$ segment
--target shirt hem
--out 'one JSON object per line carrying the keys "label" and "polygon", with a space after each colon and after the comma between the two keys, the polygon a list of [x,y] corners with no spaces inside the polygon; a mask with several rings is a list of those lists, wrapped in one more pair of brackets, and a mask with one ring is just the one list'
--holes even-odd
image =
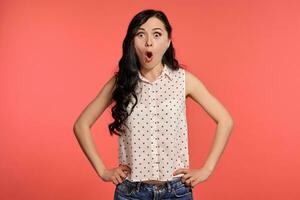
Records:
{"label": "shirt hem", "polygon": [[[179,177],[180,177],[184,176],[181,174],[178,176],[174,176],[170,178],[158,180],[156,181],[171,181]],[[151,179],[131,179],[127,177],[126,178],[126,179],[132,182],[136,182],[147,181]]]}

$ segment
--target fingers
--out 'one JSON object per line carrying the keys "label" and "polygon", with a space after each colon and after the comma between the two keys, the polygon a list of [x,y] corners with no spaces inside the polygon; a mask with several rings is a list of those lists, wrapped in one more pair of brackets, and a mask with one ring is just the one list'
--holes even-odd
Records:
{"label": "fingers", "polygon": [[118,183],[117,179],[115,178],[117,177],[112,176],[114,177],[111,177],[113,184],[117,185]]}
{"label": "fingers", "polygon": [[187,186],[191,186],[192,176],[192,174],[188,173],[187,173],[181,177],[181,179],[182,183],[183,183]]}
{"label": "fingers", "polygon": [[131,171],[131,168],[127,165],[120,165],[119,167],[123,170],[127,171]]}
{"label": "fingers", "polygon": [[119,167],[115,169],[115,172],[112,178],[113,183],[116,185],[123,182],[126,177],[127,177],[127,173],[128,167],[124,166],[119,166]]}
{"label": "fingers", "polygon": [[121,167],[120,165],[120,169],[123,171],[120,172],[123,178],[126,178],[129,173],[131,173],[131,168],[130,167],[126,165],[122,165]]}
{"label": "fingers", "polygon": [[179,169],[178,169],[172,173],[174,174],[172,175],[185,174],[187,173],[189,169],[187,168],[181,168]]}
{"label": "fingers", "polygon": [[184,184],[187,186],[191,186],[192,184],[193,179],[191,177],[187,179],[186,179]]}
{"label": "fingers", "polygon": [[118,183],[116,184],[120,183],[124,182],[123,181],[119,174],[118,174],[114,177],[116,178]]}
{"label": "fingers", "polygon": [[191,186],[192,176],[191,172],[190,174],[190,169],[188,168],[180,168],[176,170],[173,174],[174,175],[180,174],[184,174],[185,175],[181,176],[181,182],[187,186]]}
{"label": "fingers", "polygon": [[114,175],[113,175],[111,179],[112,179],[112,182],[116,185],[123,182],[123,181],[120,174],[118,174],[120,173],[116,171]]}
{"label": "fingers", "polygon": [[116,171],[120,174],[118,174],[119,176],[122,180],[123,182],[123,178],[124,180],[127,176],[124,172],[123,170],[119,169]]}
{"label": "fingers", "polygon": [[185,175],[181,176],[182,183],[183,182],[184,182],[192,176],[191,174],[187,173]]}

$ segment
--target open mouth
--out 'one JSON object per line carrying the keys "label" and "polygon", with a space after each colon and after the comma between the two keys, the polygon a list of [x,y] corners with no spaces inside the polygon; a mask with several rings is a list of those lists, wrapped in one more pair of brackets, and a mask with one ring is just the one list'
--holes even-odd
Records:
{"label": "open mouth", "polygon": [[147,51],[146,54],[147,57],[150,58],[151,58],[153,54],[152,53],[152,52]]}
{"label": "open mouth", "polygon": [[146,62],[150,62],[151,61],[153,57],[153,53],[150,51],[146,51],[145,53],[146,59],[145,57],[146,61]]}

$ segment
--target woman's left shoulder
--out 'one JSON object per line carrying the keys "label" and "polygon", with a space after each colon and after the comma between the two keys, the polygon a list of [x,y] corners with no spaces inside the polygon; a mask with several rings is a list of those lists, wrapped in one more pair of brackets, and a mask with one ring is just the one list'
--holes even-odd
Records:
{"label": "woman's left shoulder", "polygon": [[185,74],[185,76],[195,76],[189,69],[181,67],[180,70],[181,72]]}
{"label": "woman's left shoulder", "polygon": [[200,79],[199,77],[189,70],[185,69],[183,69],[184,71],[185,77],[186,95],[189,96],[193,96],[192,92],[193,93],[195,91],[199,91],[199,88],[203,94],[204,93],[208,92],[207,89],[204,84]]}
{"label": "woman's left shoulder", "polygon": [[181,68],[182,72],[184,73],[186,82],[190,83],[188,84],[193,84],[193,82],[198,81],[196,80],[200,80],[199,79],[194,73],[187,69],[183,68]]}

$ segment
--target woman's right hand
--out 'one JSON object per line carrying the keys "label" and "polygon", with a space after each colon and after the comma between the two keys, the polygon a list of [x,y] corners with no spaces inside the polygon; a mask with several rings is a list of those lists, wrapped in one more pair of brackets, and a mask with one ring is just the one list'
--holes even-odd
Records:
{"label": "woman's right hand", "polygon": [[131,172],[131,170],[129,166],[125,165],[119,165],[118,167],[111,169],[105,169],[102,175],[103,176],[100,176],[103,181],[107,182],[111,181],[112,182],[116,185],[123,182],[124,180],[127,176],[127,174]]}

